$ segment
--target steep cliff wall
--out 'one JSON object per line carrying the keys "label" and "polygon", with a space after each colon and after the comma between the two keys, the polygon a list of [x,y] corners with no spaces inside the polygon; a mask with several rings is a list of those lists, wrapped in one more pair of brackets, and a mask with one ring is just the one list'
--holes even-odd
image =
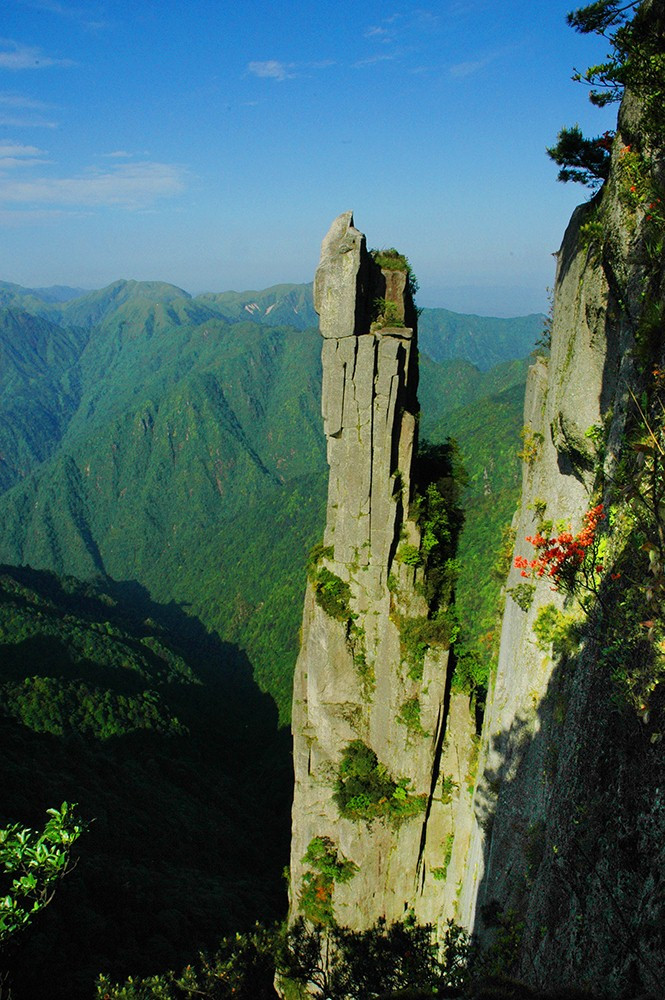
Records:
{"label": "steep cliff wall", "polygon": [[416,317],[410,293],[408,264],[400,255],[371,257],[349,212],[336,219],[323,242],[314,295],[323,339],[323,413],[330,471],[326,530],[322,545],[312,556],[294,688],[293,717],[295,776],[291,865],[291,912],[322,923],[331,917],[352,928],[370,927],[380,916],[394,921],[413,909],[422,920],[435,917],[446,858],[455,789],[443,797],[438,779],[442,758],[455,747],[444,748],[444,723],[448,709],[445,607],[435,617],[427,601],[420,531],[413,508],[413,474],[418,415]]}
{"label": "steep cliff wall", "polygon": [[662,880],[665,857],[665,769],[663,765],[662,628],[663,398],[661,374],[664,338],[663,215],[656,200],[663,177],[663,158],[645,137],[638,103],[629,96],[623,102],[609,176],[601,194],[574,214],[559,252],[549,361],[541,359],[530,370],[525,407],[525,457],[522,500],[514,521],[516,554],[532,559],[535,551],[525,537],[580,533],[588,510],[603,503],[595,545],[599,566],[573,572],[567,581],[510,570],[498,668],[485,719],[480,774],[474,800],[474,829],[460,897],[459,918],[486,943],[492,939],[498,910],[517,943],[512,971],[531,983],[551,987],[566,983],[609,991],[621,996],[662,995],[665,963]]}

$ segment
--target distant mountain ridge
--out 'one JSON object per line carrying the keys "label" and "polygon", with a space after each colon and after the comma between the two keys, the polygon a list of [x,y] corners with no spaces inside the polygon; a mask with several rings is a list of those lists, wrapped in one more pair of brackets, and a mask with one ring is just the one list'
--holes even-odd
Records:
{"label": "distant mountain ridge", "polygon": [[[87,327],[117,316],[118,307],[126,306],[126,321],[135,320],[155,309],[157,326],[165,315],[171,322],[203,321],[214,316],[232,322],[247,320],[270,326],[288,325],[302,330],[318,326],[318,317],[313,307],[312,284],[280,284],[261,290],[209,292],[194,296],[176,286],[161,282],[141,282],[123,279],[99,290],[85,292],[56,286],[52,289],[26,289],[0,281],[0,305],[20,308],[55,322]],[[457,313],[443,308],[423,308],[420,313],[419,340],[421,350],[437,362],[463,358],[485,371],[503,361],[525,357],[533,348],[543,328],[544,317],[538,313],[508,319]]]}
{"label": "distant mountain ridge", "polygon": [[526,357],[533,349],[543,330],[545,317],[541,314],[533,314],[512,318],[500,318],[461,314],[442,308],[422,309],[419,321],[419,342],[422,350],[434,360],[440,362],[456,359],[468,360],[483,372],[501,362]]}

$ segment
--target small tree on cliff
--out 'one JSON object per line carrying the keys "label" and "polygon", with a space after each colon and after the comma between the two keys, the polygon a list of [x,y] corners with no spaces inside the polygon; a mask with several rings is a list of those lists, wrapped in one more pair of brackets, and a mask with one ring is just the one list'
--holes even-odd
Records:
{"label": "small tree on cliff", "polygon": [[[618,0],[597,0],[567,14],[568,25],[583,34],[596,33],[608,39],[611,49],[604,62],[591,66],[584,72],[575,71],[572,79],[590,86],[589,98],[593,104],[600,107],[619,101],[627,86],[641,99],[644,109],[644,126],[648,136],[662,136],[665,125],[665,14],[661,0],[633,0],[623,3]],[[547,149],[548,155],[561,167],[557,180],[579,182],[596,189],[608,176],[612,132],[591,139],[584,137],[578,125],[559,131],[556,145]]]}

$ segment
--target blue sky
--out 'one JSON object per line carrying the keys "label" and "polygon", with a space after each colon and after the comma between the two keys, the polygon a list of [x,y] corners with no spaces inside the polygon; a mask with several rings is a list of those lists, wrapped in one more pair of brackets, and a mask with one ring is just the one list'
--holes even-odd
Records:
{"label": "blue sky", "polygon": [[98,288],[119,278],[168,280],[190,291],[262,288],[275,283],[311,281],[323,235],[336,214],[351,208],[370,246],[396,246],[408,255],[420,280],[419,304],[496,315],[513,315],[546,308],[546,286],[552,283],[556,251],[572,208],[587,197],[583,187],[556,184],[556,168],[543,153],[561,126],[578,123],[592,135],[613,126],[617,109],[596,110],[570,74],[605,55],[604,40],[576,35],[564,22],[571,0],[441,0],[437,3],[283,0],[279,4],[201,0],[4,0],[0,24],[0,279],[31,286],[59,284]]}

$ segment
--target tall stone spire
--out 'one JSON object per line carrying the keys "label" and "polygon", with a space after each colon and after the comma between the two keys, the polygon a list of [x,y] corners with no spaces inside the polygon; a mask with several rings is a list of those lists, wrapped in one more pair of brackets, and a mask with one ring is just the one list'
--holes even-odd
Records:
{"label": "tall stone spire", "polygon": [[[435,795],[442,749],[448,653],[439,645],[408,651],[408,632],[429,619],[423,591],[419,527],[410,514],[413,457],[418,433],[416,312],[411,298],[408,261],[393,250],[369,255],[363,234],[355,228],[351,211],[336,218],[324,240],[313,290],[324,344],[322,407],[330,472],[326,527],[322,545],[312,554],[302,628],[302,642],[294,683],[293,720],[295,775],[291,870],[291,915],[323,920],[317,898],[340,924],[362,929],[382,917],[396,921],[412,908],[424,920],[435,919],[438,906],[428,895],[432,872],[443,865],[445,832]],[[323,875],[314,855],[326,851],[345,874],[335,879]]]}

